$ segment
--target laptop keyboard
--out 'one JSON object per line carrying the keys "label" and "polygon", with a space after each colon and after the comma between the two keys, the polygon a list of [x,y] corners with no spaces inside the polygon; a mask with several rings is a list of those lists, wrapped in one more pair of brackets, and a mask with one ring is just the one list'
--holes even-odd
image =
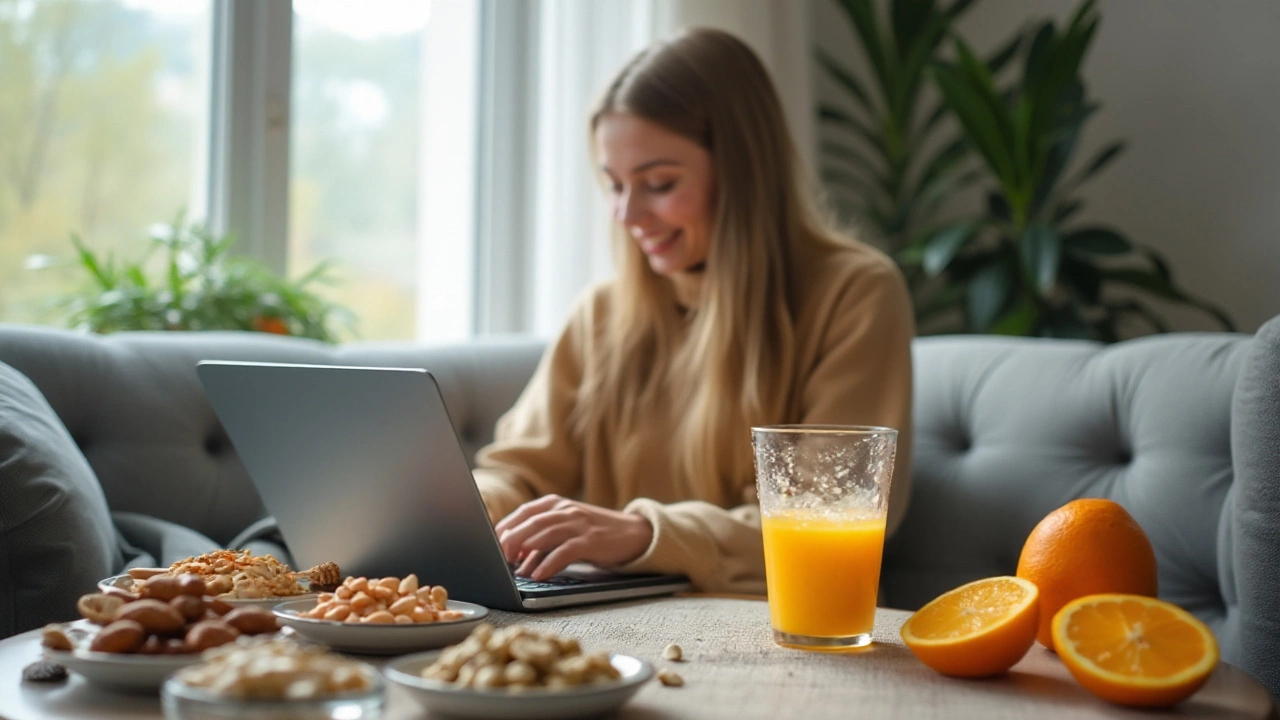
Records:
{"label": "laptop keyboard", "polygon": [[[585,584],[586,580],[577,577],[561,575],[554,576],[544,581],[536,581],[530,578],[516,575],[515,582],[518,590],[544,590]],[[512,563],[510,567],[514,574],[516,566]]]}

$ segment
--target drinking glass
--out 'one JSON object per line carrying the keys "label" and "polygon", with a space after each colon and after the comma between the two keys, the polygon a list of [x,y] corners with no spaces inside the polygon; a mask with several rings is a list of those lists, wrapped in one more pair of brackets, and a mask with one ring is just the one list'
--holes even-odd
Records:
{"label": "drinking glass", "polygon": [[802,425],[752,427],[758,493],[762,517],[768,599],[774,638],[779,645],[818,650],[836,650],[870,645],[876,607],[889,493],[897,445],[897,430],[885,427]]}

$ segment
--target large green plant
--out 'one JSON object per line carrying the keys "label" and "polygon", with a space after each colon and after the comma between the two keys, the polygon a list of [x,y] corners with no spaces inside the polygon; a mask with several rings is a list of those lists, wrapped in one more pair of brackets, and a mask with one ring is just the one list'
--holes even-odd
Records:
{"label": "large green plant", "polygon": [[[877,9],[884,4],[875,0],[835,0],[863,52],[869,71],[863,78],[819,48],[816,62],[846,95],[844,102],[823,102],[818,115],[828,132],[822,146],[824,181],[845,191],[835,197],[847,214],[859,221],[890,251],[895,253],[910,245],[914,236],[926,228],[944,201],[982,175],[965,163],[970,151],[967,137],[944,129],[948,109],[935,99],[926,106],[927,70],[957,19],[973,5],[975,0],[954,0],[940,5],[936,0],[890,0],[886,17]],[[1014,56],[1015,44],[1011,42],[986,61],[996,73]],[[909,281],[916,279],[914,269],[908,268]]]}
{"label": "large green plant", "polygon": [[85,272],[84,287],[59,301],[65,321],[71,326],[101,333],[129,330],[250,330],[335,341],[335,322],[351,327],[354,318],[348,310],[323,299],[311,290],[313,284],[331,281],[329,264],[323,262],[295,281],[282,278],[254,259],[229,253],[234,241],[231,237],[216,237],[202,227],[179,220],[170,225],[157,225],[153,231],[149,251],[137,261],[117,263],[113,255],[99,256],[77,236],[71,236],[77,253],[73,264]]}
{"label": "large green plant", "polygon": [[1217,307],[1189,295],[1175,284],[1168,267],[1154,250],[1136,245],[1113,228],[1071,223],[1084,205],[1075,192],[1122,153],[1123,143],[1109,143],[1073,173],[1068,174],[1083,127],[1099,106],[1088,99],[1080,68],[1100,22],[1093,0],[1086,1],[1061,32],[1051,20],[1043,23],[1020,44],[1021,77],[1008,91],[999,90],[989,66],[957,37],[955,63],[936,63],[930,68],[944,101],[978,153],[994,186],[988,194],[986,211],[977,217],[940,227],[918,239],[900,258],[938,280],[934,291],[945,302],[962,300],[964,310],[955,329],[972,332],[1117,339],[1126,320],[1144,321],[1155,331],[1168,331],[1168,323],[1135,293],[1113,293],[1116,288],[1135,289],[1207,311],[1227,329],[1234,329],[1231,320]]}

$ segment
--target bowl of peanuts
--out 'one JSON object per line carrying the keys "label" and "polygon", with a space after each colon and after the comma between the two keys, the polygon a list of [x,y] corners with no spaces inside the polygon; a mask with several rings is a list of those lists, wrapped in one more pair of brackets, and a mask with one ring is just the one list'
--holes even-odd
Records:
{"label": "bowl of peanuts", "polygon": [[343,652],[385,655],[444,647],[462,640],[488,616],[488,610],[482,606],[450,599],[444,586],[421,585],[415,574],[402,577],[348,577],[332,592],[321,593],[314,599],[289,601],[277,605],[272,609],[279,621],[306,639]]}
{"label": "bowl of peanuts", "polygon": [[518,624],[498,629],[487,623],[480,623],[463,642],[445,649],[411,655],[393,660],[383,667],[388,681],[404,689],[428,712],[455,717],[497,720],[571,718],[592,717],[616,711],[655,675],[653,667],[644,660],[616,653],[584,652],[576,639],[535,631]]}
{"label": "bowl of peanuts", "polygon": [[244,638],[206,652],[200,664],[189,666],[173,674],[164,684],[161,694],[161,704],[167,720],[351,720],[374,720],[383,717],[386,703],[385,684],[376,669],[368,664],[337,655],[319,647],[302,645],[288,638]]}

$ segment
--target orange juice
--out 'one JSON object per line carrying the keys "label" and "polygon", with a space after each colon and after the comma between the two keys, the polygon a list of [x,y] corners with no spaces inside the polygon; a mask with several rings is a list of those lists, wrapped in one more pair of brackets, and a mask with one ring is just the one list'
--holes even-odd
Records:
{"label": "orange juice", "polygon": [[786,634],[829,638],[848,637],[872,632],[885,532],[885,519],[846,520],[800,514],[764,516],[762,522],[768,597],[773,629]]}

